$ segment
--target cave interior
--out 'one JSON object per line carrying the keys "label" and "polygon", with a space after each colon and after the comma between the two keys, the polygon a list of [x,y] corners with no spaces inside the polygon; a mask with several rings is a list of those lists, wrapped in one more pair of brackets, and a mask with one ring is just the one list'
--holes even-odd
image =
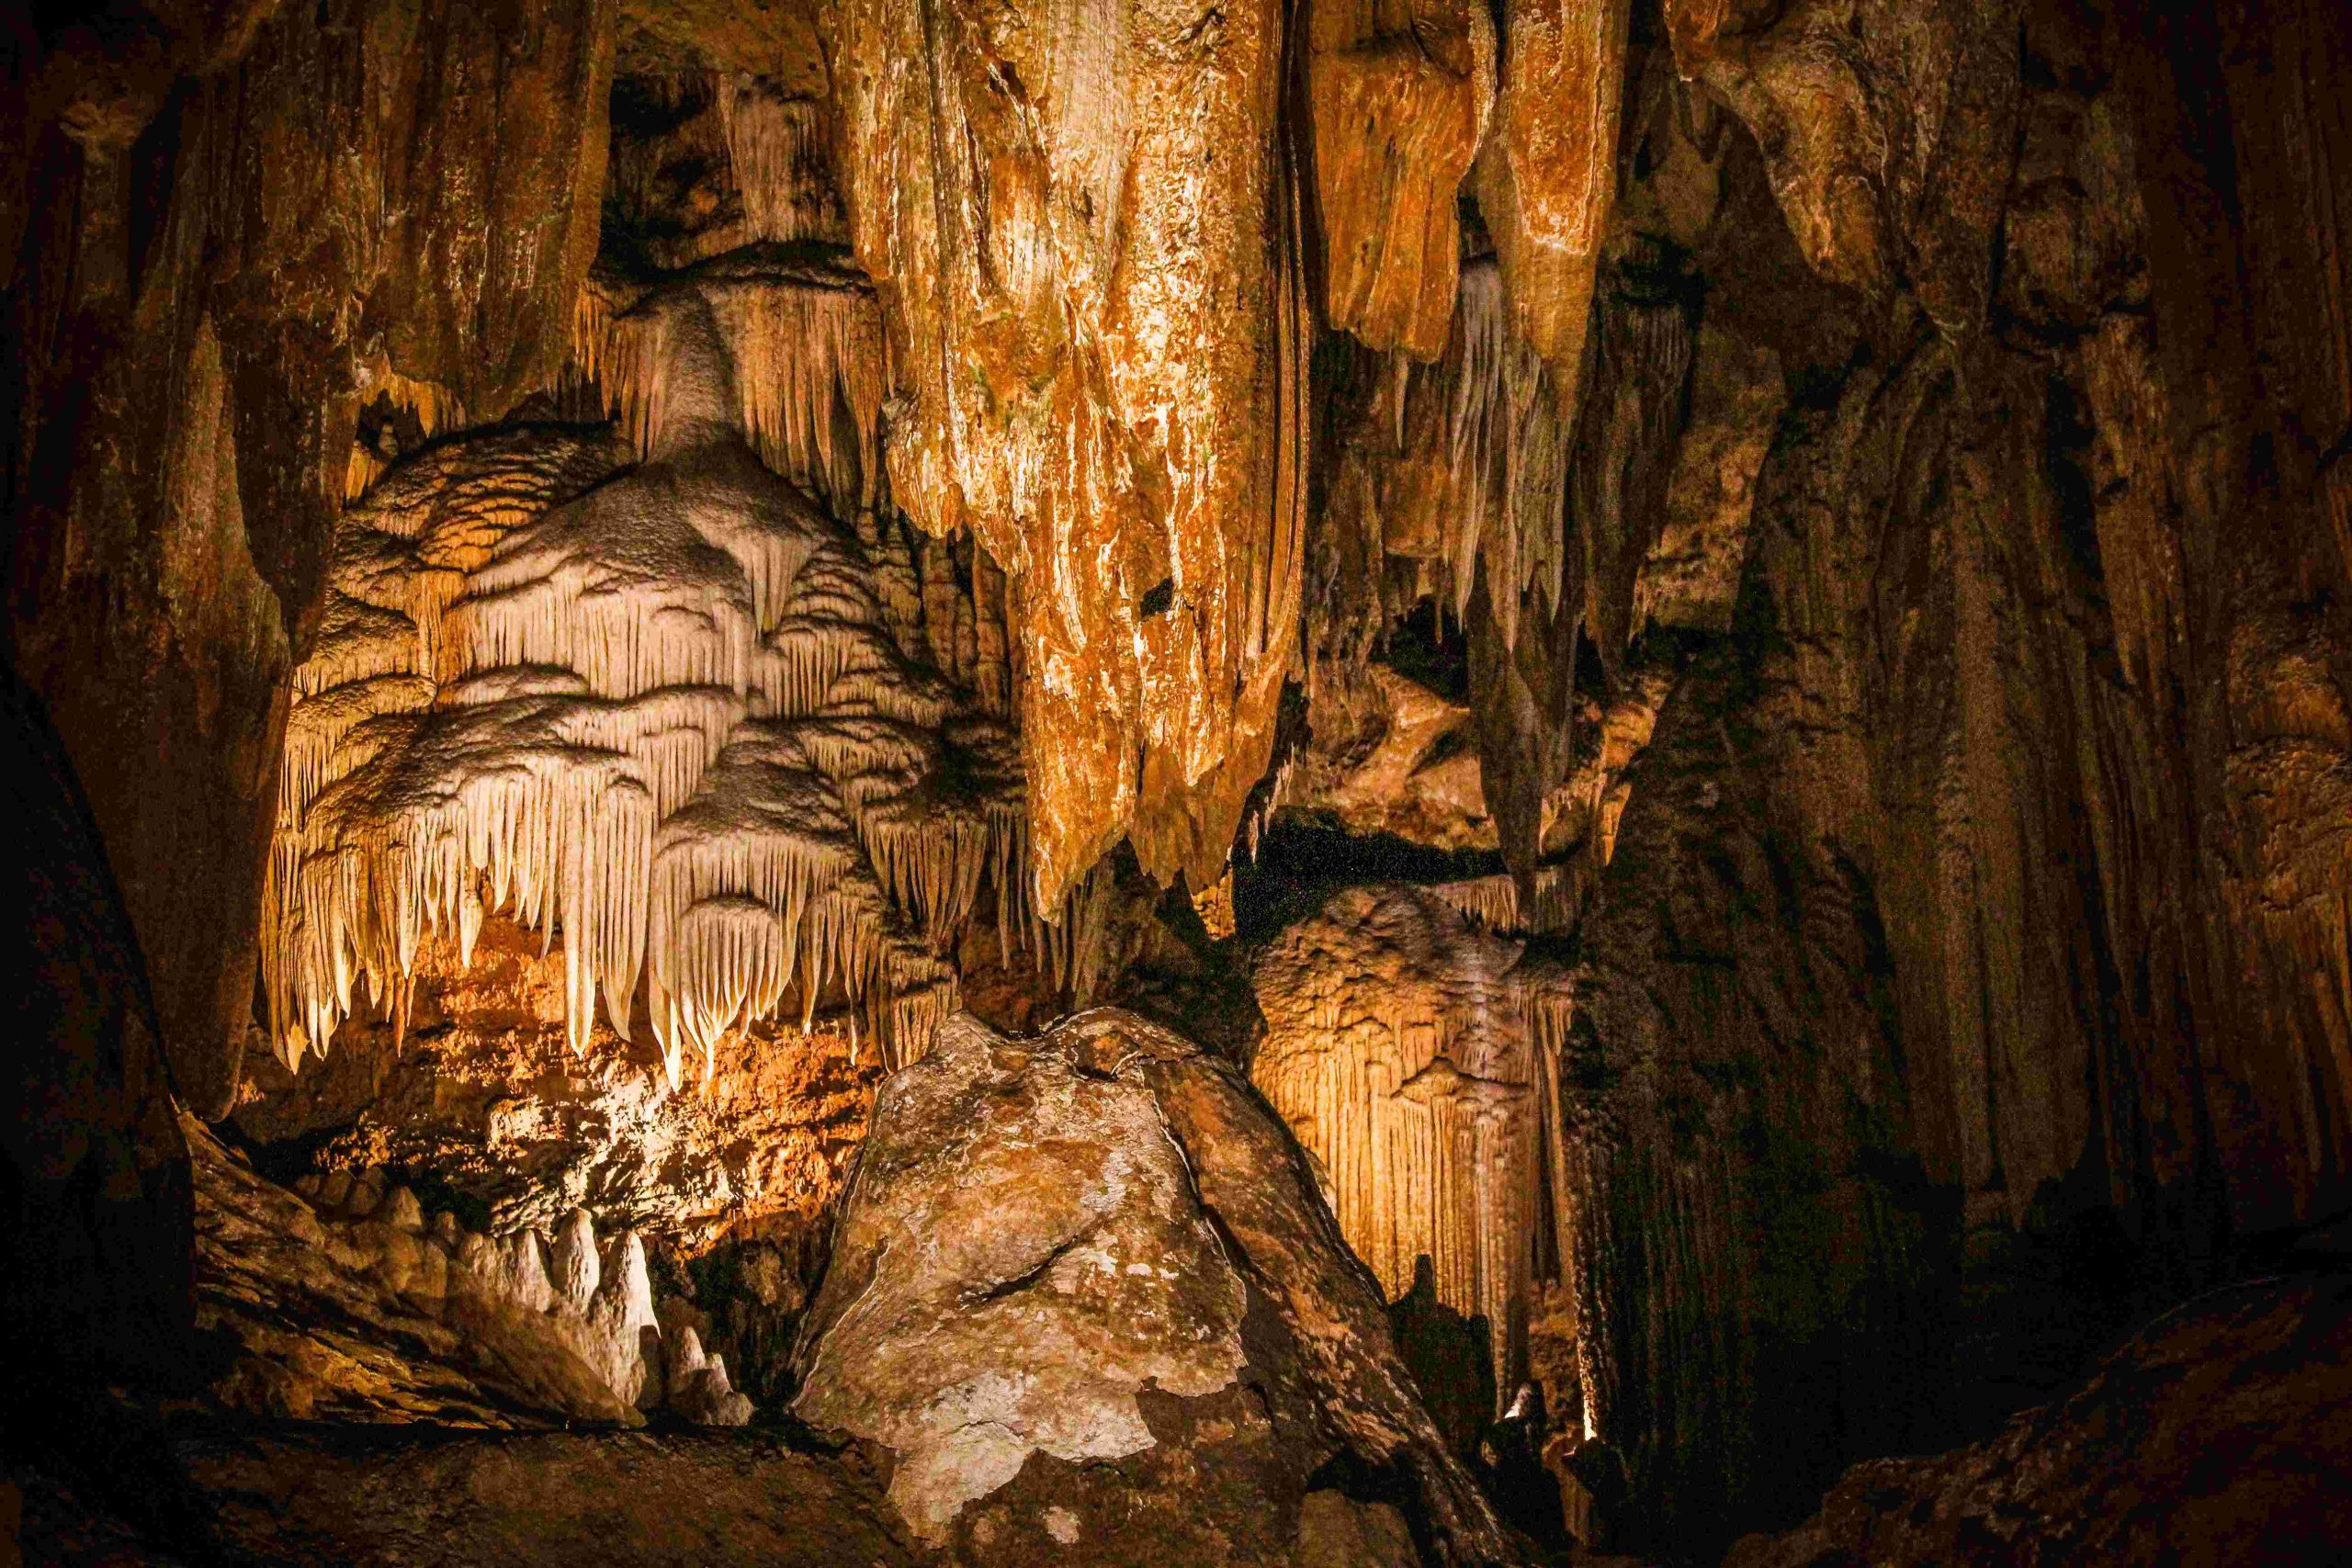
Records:
{"label": "cave interior", "polygon": [[1283,1568],[2321,1562],[2352,1558],[2352,6],[2302,0],[49,0],[0,23],[0,664],[16,1017],[0,1099],[0,1564],[1266,1564]]}

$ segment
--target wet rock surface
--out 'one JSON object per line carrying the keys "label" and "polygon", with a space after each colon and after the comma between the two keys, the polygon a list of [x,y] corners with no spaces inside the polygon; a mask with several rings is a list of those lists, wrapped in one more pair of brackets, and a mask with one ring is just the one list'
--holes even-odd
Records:
{"label": "wet rock surface", "polygon": [[[1132,1014],[1097,1010],[1031,1039],[1008,1040],[966,1016],[950,1022],[933,1055],[886,1084],[845,1208],[831,1269],[802,1332],[796,1416],[883,1444],[897,1457],[890,1495],[920,1533],[965,1562],[1024,1562],[1072,1548],[1104,1562],[1297,1561],[1330,1515],[1354,1510],[1348,1529],[1387,1540],[1381,1507],[1410,1522],[1419,1550],[1441,1562],[1510,1562],[1515,1551],[1420,1406],[1390,1343],[1378,1289],[1345,1248],[1288,1134],[1231,1068]],[[1371,1494],[1301,1506],[1322,1475],[1351,1475]]]}

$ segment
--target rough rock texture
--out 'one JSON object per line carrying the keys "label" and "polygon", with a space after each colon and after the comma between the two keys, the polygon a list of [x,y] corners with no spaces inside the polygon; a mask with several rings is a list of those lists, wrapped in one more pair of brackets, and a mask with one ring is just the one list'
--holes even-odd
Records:
{"label": "rough rock texture", "polygon": [[1614,152],[1631,6],[1627,0],[1508,0],[1500,8],[1502,66],[1493,133],[1482,153],[1476,178],[1476,196],[1493,238],[1515,328],[1536,355],[1552,367],[1562,417],[1573,416],[1586,341],[1588,311],[1616,175]]}
{"label": "rough rock texture", "polygon": [[466,1426],[547,1426],[569,1419],[636,1425],[635,1388],[620,1393],[593,1359],[600,1348],[552,1317],[560,1300],[567,1317],[584,1319],[596,1280],[574,1301],[550,1285],[543,1247],[529,1232],[504,1247],[447,1222],[431,1230],[405,1187],[388,1193],[380,1169],[359,1187],[346,1177],[310,1202],[247,1170],[199,1129],[198,1144],[198,1325],[226,1333],[236,1357],[210,1391],[228,1408],[310,1419],[441,1423]]}
{"label": "rough rock texture", "polygon": [[697,1425],[741,1426],[751,1416],[750,1402],[733,1389],[723,1357],[706,1354],[695,1328],[667,1302],[658,1309],[641,1237],[617,1228],[600,1243],[593,1215],[576,1207],[548,1229],[477,1234],[448,1211],[428,1215],[413,1192],[379,1168],[304,1176],[290,1192],[261,1177],[199,1127],[189,1134],[197,1152],[198,1321],[234,1359],[209,1384],[209,1397],[223,1408],[302,1419],[530,1427],[578,1421],[639,1426],[639,1411],[663,1407]]}
{"label": "rough rock texture", "polygon": [[1408,1510],[1422,1550],[1439,1562],[1501,1562],[1512,1555],[1488,1507],[1437,1437],[1390,1345],[1377,1287],[1345,1249],[1291,1139],[1229,1067],[1132,1014],[1098,1010],[1030,1040],[1007,1040],[967,1016],[952,1021],[931,1056],[886,1083],[845,1209],[832,1262],[801,1337],[799,1416],[881,1442],[897,1455],[890,1495],[919,1531],[961,1561],[1015,1562],[1082,1546],[1097,1561],[1299,1561],[1311,1550],[1301,1503],[1324,1472],[1374,1478]]}
{"label": "rough rock texture", "polygon": [[[1512,1390],[1529,1373],[1528,1331],[1538,1276],[1557,1281],[1565,1222],[1554,1186],[1563,1174],[1556,1141],[1545,1131],[1556,1115],[1558,1086],[1548,1079],[1557,1045],[1545,1030],[1566,1016],[1556,965],[1522,961],[1525,943],[1487,931],[1446,899],[1446,889],[1380,885],[1340,891],[1257,953],[1251,977],[1267,1029],[1250,1066],[1251,1078],[1319,1165],[1341,1232],[1392,1300],[1404,1297],[1426,1267],[1437,1303],[1474,1320],[1490,1361],[1487,1386]],[[1580,1388],[1548,1390],[1554,1409],[1579,1409]]]}
{"label": "rough rock texture", "polygon": [[2352,1514],[2339,1480],[2352,1461],[2352,1282],[2340,1274],[2317,1280],[2264,1280],[2224,1290],[2165,1315],[2102,1361],[2088,1382],[2059,1403],[2020,1414],[1992,1440],[1936,1458],[1883,1460],[1858,1466],[1838,1482],[1815,1519],[1785,1536],[1741,1540],[1724,1568],[1778,1568],[1866,1562],[2037,1565],[2085,1562],[2193,1561],[2219,1564],[2337,1561],[2352,1544]]}
{"label": "rough rock texture", "polygon": [[329,1056],[290,1074],[270,1055],[254,1064],[232,1122],[249,1141],[311,1149],[307,1163],[320,1172],[377,1165],[424,1171],[484,1207],[494,1228],[548,1228],[575,1205],[696,1250],[731,1230],[813,1227],[831,1202],[863,1128],[879,1068],[869,1050],[858,1065],[845,1027],[805,1036],[791,1025],[765,1024],[729,1035],[707,1082],[693,1092],[673,1093],[652,1042],[628,1043],[601,1026],[580,1053],[568,1044],[562,960],[510,921],[489,920],[466,967],[442,944],[427,947],[402,1043],[387,1021],[347,1020]]}
{"label": "rough rock texture", "polygon": [[1322,287],[1325,321],[1375,349],[1401,348],[1421,360],[1435,359],[1444,349],[1456,290],[1461,242],[1455,198],[1494,113],[1496,60],[1495,25],[1486,5],[1461,1],[1398,6],[1357,0],[1318,0],[1307,7],[1306,94],[1311,108],[1317,213],[1323,243]]}
{"label": "rough rock texture", "polygon": [[1248,795],[1271,756],[1279,691],[1295,652],[1305,479],[1305,307],[1296,239],[1300,193],[1275,121],[1283,78],[1283,6],[1256,0],[1197,13],[1145,6],[912,7],[885,0],[842,6],[831,37],[846,198],[857,261],[883,291],[905,403],[888,450],[894,499],[928,530],[969,525],[1017,585],[1014,627],[1028,654],[1023,700],[1039,904],[1050,905],[1125,832],[1148,872],[1205,886],[1216,878]]}
{"label": "rough rock texture", "polygon": [[[548,1227],[548,1298],[594,1304],[611,1274],[571,1208],[678,1237],[661,1390],[711,1416],[778,1395],[876,1042],[901,1064],[967,978],[1008,1019],[1102,995],[1168,1004],[1241,1061],[1262,1019],[1217,931],[1270,938],[1259,830],[1343,829],[1310,901],[1409,859],[1489,933],[1442,951],[1447,1010],[1530,928],[1572,958],[1573,1028],[1541,1019],[1524,1082],[1559,1087],[1549,1232],[1566,1286],[1527,1303],[1574,1345],[1529,1369],[1577,1389],[1578,1528],[1688,1555],[1797,1517],[1853,1459],[1969,1442],[2061,1385],[2118,1325],[2217,1280],[2250,1238],[2352,1205],[2352,983],[2346,965],[2352,646],[2350,15],[2326,0],[1625,0],[1224,6],[654,0],[153,4],[0,22],[0,488],[9,660],[52,712],[130,915],[107,915],[96,855],[53,790],[31,798],[35,972],[8,1152],[11,1290],[58,1327],[93,1309],[168,1332],[187,1308],[175,1092],[202,1118],[237,1107],[239,1065],[352,1029],[353,1060],[244,1099],[268,1170],[366,1173]],[[1109,1072],[1147,1077],[1243,1291],[1237,1384],[1125,1395],[1152,1446],[1102,1463],[1040,1454],[953,1520],[953,1551],[1012,1558],[1091,1548],[1110,1478],[1201,1497],[1271,1558],[1485,1538],[1452,1482],[1396,1483],[1427,1435],[1398,1415],[1374,1292],[1308,1213],[1305,1160],[1223,1072],[1137,1053]],[[391,1324],[408,1220],[341,1213],[299,1247],[253,1236],[277,1290],[331,1264]],[[1358,1326],[1371,1393],[1310,1410],[1341,1377],[1262,1248],[1286,1237]],[[1337,955],[1324,1018],[1285,1036],[1374,1035],[1383,967]],[[1286,1106],[1317,1138],[1378,1110],[1367,1084]],[[560,955],[526,962],[502,905]]]}
{"label": "rough rock texture", "polygon": [[1471,709],[1385,664],[1322,665],[1309,707],[1310,744],[1296,754],[1273,799],[1280,814],[1330,824],[1357,838],[1392,837],[1445,851],[1493,849],[1498,841],[1480,784],[1477,753],[1468,740]]}
{"label": "rough rock texture", "polygon": [[[1627,1461],[1635,1540],[1782,1521],[1849,1457],[1943,1447],[2054,1388],[2129,1314],[2210,1279],[2222,1242],[2341,1210],[2346,1099],[2337,929],[2341,868],[2328,794],[2345,755],[2332,452],[2347,424],[2342,334],[2290,325],[2346,294],[2341,253],[2316,240],[2352,177],[2337,121],[2295,85],[2341,71],[2346,18],[2299,6],[2199,15],[1930,6],[1871,9],[1668,7],[1673,59],[1738,114],[1725,128],[1652,50],[1625,149],[1622,225],[1702,289],[1698,334],[1785,378],[1789,400],[1753,481],[1748,551],[1728,635],[1682,643],[1580,934],[1577,1021],[1563,1066],[1594,1423]],[[1586,389],[1586,416],[1612,400],[1605,355]],[[1714,406],[1770,410],[1774,399],[1742,392]]]}

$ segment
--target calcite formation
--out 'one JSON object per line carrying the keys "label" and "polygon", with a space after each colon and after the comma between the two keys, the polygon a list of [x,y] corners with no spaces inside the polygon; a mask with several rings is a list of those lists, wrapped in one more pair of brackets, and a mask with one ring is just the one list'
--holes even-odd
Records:
{"label": "calcite formation", "polygon": [[1143,1563],[1244,1551],[1262,1561],[1314,1561],[1310,1476],[1340,1455],[1386,1470],[1436,1562],[1501,1562],[1511,1555],[1487,1505],[1438,1438],[1391,1348],[1376,1287],[1340,1240],[1290,1138],[1233,1069],[1135,1015],[1102,1010],[1078,1014],[1035,1039],[1005,1039],[967,1015],[950,1021],[933,1054],[886,1086],[843,1215],[831,1271],[801,1332],[798,1416],[879,1441],[898,1458],[890,1494],[919,1533],[965,1562],[1017,1562],[1080,1548],[1099,1561]]}
{"label": "calcite formation", "polygon": [[424,1171],[483,1206],[492,1229],[551,1229],[567,1211],[582,1205],[693,1256],[740,1232],[792,1235],[820,1230],[864,1125],[880,1066],[874,1052],[853,1047],[847,1018],[833,1018],[803,1033],[797,1017],[740,1028],[718,1044],[711,1075],[692,1094],[671,1093],[656,1043],[598,1028],[582,1052],[570,1044],[564,961],[514,921],[490,918],[476,941],[471,964],[459,965],[453,939],[435,937],[422,950],[405,1031],[363,1013],[344,1022],[332,1053],[289,1072],[258,1039],[233,1123],[247,1139],[272,1145],[303,1145],[319,1171],[380,1166]]}
{"label": "calcite formation", "polygon": [[1325,320],[1376,349],[1399,348],[1421,360],[1434,359],[1444,348],[1456,288],[1460,238],[1455,198],[1494,113],[1496,58],[1494,22],[1486,5],[1457,0],[1401,6],[1354,0],[1319,0],[1306,8],[1306,90],[1312,122],[1317,213],[1322,236]]}
{"label": "calcite formation", "polygon": [[[1833,1488],[1817,1515],[1787,1534],[1743,1539],[1725,1559],[1725,1568],[1781,1568],[1838,1555],[1866,1561],[1932,1561],[1972,1565],[2195,1553],[2221,1561],[2329,1558],[2342,1548],[2335,1473],[2352,1461],[2352,1439],[2339,1411],[2352,1386],[2352,1304],[2340,1274],[2334,1279],[2249,1281],[2154,1323],[2101,1359],[2087,1382],[2061,1401],[2021,1413],[1990,1439],[1944,1455],[1882,1460],[1855,1467]],[[2233,1461],[2213,1471],[2198,1461],[2217,1445]]]}
{"label": "calcite formation", "polygon": [[[1535,1420],[1487,1423],[1524,1376],[1548,1393],[1570,1531],[1680,1561],[1799,1520],[1855,1461],[1814,1524],[1750,1555],[1963,1555],[2035,1510],[2082,1532],[1996,1536],[2009,1555],[2138,1548],[2162,1501],[2257,1421],[2332,1452],[2273,1382],[2324,1391],[2341,1348],[2311,1292],[2221,1322],[2192,1305],[2071,1404],[2052,1397],[2125,1328],[2233,1278],[2352,1201],[2352,447],[2351,18],[2326,1],[1307,0],[1167,7],[1129,0],[335,0],[58,8],[0,30],[0,495],[14,821],[29,838],[0,1258],[21,1358],[29,1541],[162,1557],[366,1558],[435,1536],[581,1552],[581,1496],[620,1494],[614,1556],[785,1549],[818,1496],[862,1556],[1491,1560],[1510,1553],[1449,1445],[1558,1553]],[[854,1444],[819,1462],[781,1437],[519,1447],[553,1482],[522,1496],[504,1452],[413,1432],[360,1454],[341,1420],[618,1421],[653,1394],[702,1420],[790,1400],[893,1450],[910,1539]],[[1106,995],[1181,1018],[1203,1052],[1125,1015],[924,1049],[960,1000],[1024,1028]],[[77,1536],[57,1507],[168,1475],[223,1404],[209,1481]],[[1391,1304],[1423,1368],[1469,1365],[1435,1431],[1386,1337]],[[2215,1495],[2277,1509],[2278,1548],[2317,1555],[2285,1476]],[[2198,1365],[2228,1396],[2129,1401],[2141,1368]],[[209,1337],[191,1337],[190,1236],[200,1236]],[[247,1166],[174,1112],[233,1119]],[[2139,1412],[2164,1422],[2163,1453],[2111,1438]]]}
{"label": "calcite formation", "polygon": [[266,940],[272,1035],[291,1065],[329,1040],[358,982],[401,1008],[426,931],[454,932],[462,964],[485,917],[503,910],[562,939],[574,1046],[584,1046],[599,998],[616,1032],[629,1035],[639,983],[673,1086],[692,1056],[707,1077],[718,1036],[796,997],[804,1030],[829,993],[864,1006],[867,1029],[897,1060],[919,1053],[953,993],[952,950],[991,871],[1001,923],[1019,926],[1025,820],[1012,737],[974,692],[912,660],[893,636],[865,547],[808,497],[851,516],[872,515],[879,345],[869,299],[853,278],[740,252],[630,299],[606,288],[582,314],[581,371],[613,401],[640,460],[628,467],[597,428],[514,427],[438,444],[376,483],[342,523],[319,647],[296,672]]}
{"label": "calcite formation", "polygon": [[317,6],[202,6],[23,34],[7,167],[11,341],[5,393],[11,450],[50,456],[12,466],[12,654],[81,759],[123,759],[85,774],[153,977],[158,1012],[184,1094],[216,1115],[234,1091],[229,1037],[247,1014],[279,702],[287,669],[314,626],[356,415],[383,388],[424,389],[431,400],[495,412],[555,372],[576,290],[595,251],[612,62],[612,7],[596,0],[536,0],[495,12],[437,1],[391,13],[362,0]]}
{"label": "calcite formation", "polygon": [[[1558,1102],[1558,1055],[1568,1000],[1556,966],[1523,959],[1525,943],[1493,932],[1464,912],[1464,905],[1492,917],[1516,913],[1508,877],[1434,888],[1388,884],[1341,891],[1275,938],[1255,959],[1251,982],[1267,1027],[1251,1065],[1251,1078],[1326,1172],[1334,1213],[1353,1251],[1369,1264],[1389,1299],[1402,1298],[1427,1267],[1440,1303],[1481,1322],[1498,1389],[1512,1390],[1529,1372],[1528,1333],[1538,1273],[1555,1280],[1571,1218],[1558,1205],[1564,1169],[1551,1121]],[[1555,1406],[1581,1404],[1580,1389],[1553,1390]]]}
{"label": "calcite formation", "polygon": [[883,292],[903,408],[888,451],[894,500],[925,529],[970,527],[1017,584],[1014,630],[1028,654],[1023,700],[1038,903],[1049,906],[1124,833],[1154,874],[1213,883],[1272,745],[1277,699],[1295,650],[1305,492],[1306,329],[1299,248],[1300,174],[1277,127],[1284,8],[1263,0],[1194,14],[1116,5],[936,8],[861,0],[840,7],[831,47],[846,203],[857,260]]}
{"label": "calcite formation", "polygon": [[525,1228],[493,1235],[470,1230],[449,1211],[428,1215],[413,1193],[379,1168],[306,1176],[291,1192],[262,1179],[198,1129],[194,1132],[203,1212],[198,1260],[198,1322],[235,1347],[236,1357],[213,1391],[222,1404],[258,1414],[395,1424],[425,1420],[464,1426],[538,1427],[572,1420],[640,1426],[640,1413],[664,1404],[698,1424],[742,1425],[751,1408],[687,1329],[665,1342],[639,1236],[620,1229],[601,1242],[587,1211],[574,1208],[548,1233]]}
{"label": "calcite formation", "polygon": [[1632,6],[1628,0],[1508,0],[1501,7],[1501,71],[1492,132],[1475,175],[1476,194],[1492,233],[1517,334],[1551,367],[1562,418],[1572,418],[1585,342],[1586,320],[1615,184],[1618,119]]}

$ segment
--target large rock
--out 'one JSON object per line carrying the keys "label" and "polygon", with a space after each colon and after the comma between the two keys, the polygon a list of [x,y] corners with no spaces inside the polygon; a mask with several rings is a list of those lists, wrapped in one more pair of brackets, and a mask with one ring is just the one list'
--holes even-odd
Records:
{"label": "large rock", "polygon": [[933,1055],[886,1083],[845,1207],[832,1263],[797,1347],[801,1417],[883,1443],[898,1457],[890,1495],[919,1533],[963,1562],[1026,1562],[1079,1550],[1095,1562],[1305,1562],[1360,1540],[1351,1561],[1390,1561],[1402,1550],[1397,1504],[1427,1560],[1451,1563],[1511,1561],[1514,1552],[1487,1504],[1442,1444],[1393,1348],[1376,1285],[1342,1243],[1295,1143],[1233,1068],[1130,1013],[1099,1009],[1016,1042],[962,1014],[944,1027]]}

